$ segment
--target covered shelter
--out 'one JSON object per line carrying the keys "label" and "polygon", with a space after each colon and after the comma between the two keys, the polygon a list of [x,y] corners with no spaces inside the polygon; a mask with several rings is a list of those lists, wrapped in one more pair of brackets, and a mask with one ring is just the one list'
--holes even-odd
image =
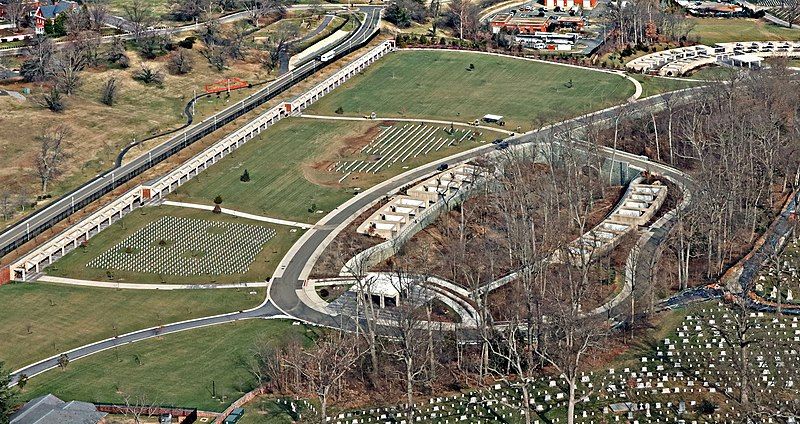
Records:
{"label": "covered shelter", "polygon": [[753,68],[759,68],[762,66],[763,58],[752,54],[739,54],[737,55],[730,56],[727,60],[731,65],[739,67],[752,69]]}

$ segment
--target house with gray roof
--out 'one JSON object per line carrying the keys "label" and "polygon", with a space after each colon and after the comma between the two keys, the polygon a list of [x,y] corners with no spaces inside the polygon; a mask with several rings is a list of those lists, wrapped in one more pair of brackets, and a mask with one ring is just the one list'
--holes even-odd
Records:
{"label": "house with gray roof", "polygon": [[49,394],[31,400],[11,416],[10,420],[10,424],[96,424],[105,422],[106,413],[98,411],[94,404],[84,402],[74,401],[66,402],[51,394]]}

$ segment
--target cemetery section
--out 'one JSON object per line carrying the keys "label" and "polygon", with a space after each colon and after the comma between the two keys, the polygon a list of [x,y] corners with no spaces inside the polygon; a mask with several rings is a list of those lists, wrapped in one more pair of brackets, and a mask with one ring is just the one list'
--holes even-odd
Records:
{"label": "cemetery section", "polygon": [[281,257],[302,233],[302,229],[265,223],[213,212],[162,205],[142,208],[111,225],[117,231],[103,231],[45,270],[49,275],[89,280],[124,283],[152,283],[215,284],[264,281],[270,277]]}
{"label": "cemetery section", "polygon": [[[250,213],[312,224],[358,192],[392,176],[418,166],[488,142],[501,135],[493,131],[455,126],[451,135],[448,125],[397,121],[312,119],[290,117],[279,122],[267,131],[245,144],[213,166],[177,189],[170,199],[208,205],[220,193],[223,198],[223,206]],[[241,182],[245,169],[249,177],[249,182]]]}
{"label": "cemetery section", "polygon": [[378,118],[416,118],[450,120],[458,122],[473,122],[487,114],[503,115],[506,128],[514,132],[519,125],[524,132],[543,123],[557,121],[621,103],[635,92],[633,84],[621,76],[586,69],[570,68],[559,65],[481,54],[445,51],[399,51],[388,56],[319,101],[306,111],[313,114],[332,115],[338,112],[345,116],[364,116],[375,112]]}
{"label": "cemetery section", "polygon": [[754,288],[754,295],[759,297],[760,303],[775,306],[780,304],[782,309],[800,310],[800,279],[798,279],[798,270],[800,270],[800,238],[797,234],[792,233],[783,250],[779,255],[774,255],[770,258],[762,269]]}
{"label": "cemetery section", "polygon": [[[582,373],[579,378],[575,423],[633,422],[741,422],[742,418],[737,401],[741,383],[740,370],[747,369],[754,377],[751,382],[755,397],[781,403],[790,408],[799,378],[797,348],[800,337],[800,320],[795,316],[776,317],[758,312],[734,312],[713,300],[683,310],[666,312],[662,317],[665,322],[678,321],[677,325],[661,340],[639,342],[645,350],[631,349],[601,369]],[[490,384],[481,389],[423,399],[414,405],[415,422],[430,423],[524,423],[522,382],[512,380],[506,383]],[[527,382],[532,424],[566,422],[566,388],[563,379],[543,375]],[[402,405],[340,412],[329,421],[334,424],[401,422],[408,417]],[[741,351],[734,341],[738,321],[752,324],[751,336],[767,342],[751,351],[745,366],[739,361]],[[286,409],[299,411],[314,409],[308,403],[295,401],[294,407],[285,400],[278,400],[276,409],[266,412],[266,416],[286,414]]]}

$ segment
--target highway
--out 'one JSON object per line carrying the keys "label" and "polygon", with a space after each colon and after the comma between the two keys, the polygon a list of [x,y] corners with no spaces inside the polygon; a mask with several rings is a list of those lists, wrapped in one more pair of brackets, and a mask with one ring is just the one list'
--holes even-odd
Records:
{"label": "highway", "polygon": [[[251,95],[178,134],[139,157],[96,177],[0,233],[0,258],[13,250],[95,200],[142,173],[156,164],[170,157],[187,146],[199,140],[246,113],[251,111],[329,64],[311,59],[279,77]],[[340,58],[368,42],[378,32],[380,21],[381,6],[365,6],[358,9],[366,15],[359,27],[339,44],[326,50],[335,52],[335,58]]]}

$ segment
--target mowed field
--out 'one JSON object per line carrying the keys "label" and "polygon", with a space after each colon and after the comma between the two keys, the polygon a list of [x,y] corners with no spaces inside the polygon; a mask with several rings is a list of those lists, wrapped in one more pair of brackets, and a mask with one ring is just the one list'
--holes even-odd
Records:
{"label": "mowed field", "polygon": [[781,27],[762,20],[741,18],[729,19],[719,18],[689,18],[694,25],[694,27],[689,34],[690,37],[698,37],[700,42],[707,45],[723,42],[750,41],[773,41],[796,40],[800,39],[800,31]]}
{"label": "mowed field", "polygon": [[[87,246],[76,248],[45,270],[48,275],[100,281],[110,281],[126,283],[164,283],[187,284],[231,283],[265,281],[271,276],[284,254],[302,234],[302,229],[292,232],[290,227],[273,225],[223,214],[218,215],[208,211],[166,206],[165,205],[138,209],[90,239]],[[269,227],[275,229],[276,235],[265,243],[263,248],[250,265],[248,272],[241,274],[219,275],[203,275],[181,276],[151,273],[140,273],[131,271],[112,269],[112,270],[87,267],[88,263],[146,225],[164,216],[219,221]]]}
{"label": "mowed field", "polygon": [[332,115],[340,106],[344,115],[361,116],[376,112],[379,118],[395,117],[426,118],[469,122],[486,114],[505,115],[507,128],[513,130],[518,126],[523,130],[529,130],[546,122],[552,122],[611,106],[622,102],[634,93],[634,85],[622,77],[605,73],[551,64],[472,53],[444,51],[400,51],[387,56],[366,70],[362,76],[352,79],[308,109],[306,113]]}
{"label": "mowed field", "polygon": [[[361,153],[361,149],[369,143],[385,128],[392,125],[419,124],[396,121],[344,121],[291,117],[279,122],[176,190],[169,198],[176,200],[210,205],[218,194],[224,199],[221,206],[266,216],[314,224],[326,213],[338,206],[354,195],[356,188],[366,188],[389,177],[431,161],[477,146],[481,142],[489,142],[501,134],[481,129],[475,140],[469,140],[383,168],[377,173],[355,173],[344,178],[344,172],[336,172],[331,168],[340,160],[377,160]],[[252,181],[244,183],[239,179],[246,168]]]}
{"label": "mowed field", "polygon": [[80,287],[42,283],[15,283],[0,286],[0,361],[5,361],[7,369],[13,370],[79,346],[128,332],[183,320],[252,308],[261,303],[265,296],[264,289],[184,290],[170,291],[126,290]]}
{"label": "mowed field", "polygon": [[[315,158],[324,156],[328,150],[337,148],[335,141],[362,135],[374,123],[314,121],[290,118],[283,120],[239,148],[227,157],[177,189],[171,199],[210,205],[217,195],[222,196],[224,207],[277,218],[313,223],[323,216],[318,210],[327,212],[336,207],[352,195],[352,191],[310,182]],[[240,182],[240,177],[246,168],[252,181],[246,183]]]}
{"label": "mowed field", "polygon": [[[305,342],[315,335],[314,331],[302,325],[292,325],[291,321],[273,320],[245,320],[181,332],[122,346],[71,362],[65,370],[55,369],[32,378],[28,383],[22,397],[24,401],[50,392],[65,400],[79,400],[93,402],[123,402],[126,396],[142,400],[147,404],[171,405],[197,408],[210,411],[222,411],[234,400],[253,388],[255,383],[246,366],[250,352],[256,343],[268,340],[279,345],[293,339]],[[212,399],[212,383],[217,397]]]}
{"label": "mowed field", "polygon": [[632,77],[641,83],[643,90],[641,97],[643,98],[655,95],[696,86],[702,85],[702,82],[693,82],[645,75],[639,74],[633,74]]}

